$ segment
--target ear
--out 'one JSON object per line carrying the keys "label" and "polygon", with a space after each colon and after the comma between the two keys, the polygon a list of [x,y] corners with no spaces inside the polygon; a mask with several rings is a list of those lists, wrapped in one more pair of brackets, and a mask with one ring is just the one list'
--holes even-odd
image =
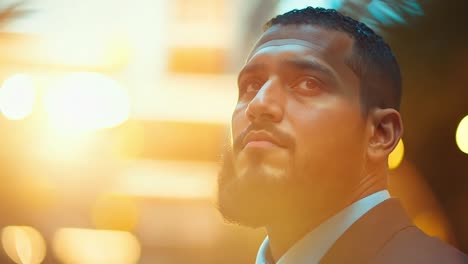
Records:
{"label": "ear", "polygon": [[367,154],[369,160],[379,161],[380,160],[387,160],[388,156],[396,146],[403,134],[403,127],[401,117],[398,111],[394,109],[389,108],[385,109],[374,109],[370,111],[368,120],[370,123],[370,135]]}

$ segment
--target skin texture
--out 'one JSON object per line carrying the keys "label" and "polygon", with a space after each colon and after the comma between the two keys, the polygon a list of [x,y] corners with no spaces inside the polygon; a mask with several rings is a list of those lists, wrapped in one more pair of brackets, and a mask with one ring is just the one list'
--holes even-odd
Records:
{"label": "skin texture", "polygon": [[265,226],[268,232],[271,250],[276,260],[304,235],[322,222],[350,204],[370,194],[386,188],[387,156],[398,142],[402,132],[401,118],[396,110],[375,108],[363,115],[360,102],[360,80],[346,63],[353,51],[353,39],[342,32],[309,25],[291,25],[287,26],[273,26],[264,33],[254,47],[238,77],[239,99],[232,117],[232,131],[233,145],[231,150],[227,150],[219,183],[219,197],[220,210],[228,220],[255,227]]}

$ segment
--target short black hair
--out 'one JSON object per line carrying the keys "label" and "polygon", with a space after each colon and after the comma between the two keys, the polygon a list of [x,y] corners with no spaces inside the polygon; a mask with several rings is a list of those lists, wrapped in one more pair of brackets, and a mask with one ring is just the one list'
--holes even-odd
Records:
{"label": "short black hair", "polygon": [[328,29],[336,30],[346,33],[354,39],[352,56],[346,62],[359,78],[361,83],[361,89],[360,93],[362,108],[366,114],[371,109],[376,107],[381,108],[393,108],[399,111],[402,89],[402,85],[400,69],[399,65],[390,47],[382,38],[366,25],[340,13],[335,10],[321,8],[307,7],[303,9],[295,9],[286,13],[277,16],[268,21],[264,26],[264,32],[274,25],[316,25]]}

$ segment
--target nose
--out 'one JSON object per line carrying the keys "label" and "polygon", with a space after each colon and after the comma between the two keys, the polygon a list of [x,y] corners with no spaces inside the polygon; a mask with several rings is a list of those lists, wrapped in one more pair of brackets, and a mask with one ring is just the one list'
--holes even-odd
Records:
{"label": "nose", "polygon": [[251,122],[256,122],[262,120],[262,121],[279,122],[283,119],[285,98],[281,85],[278,79],[273,78],[265,82],[263,86],[259,90],[253,99],[249,103],[246,108],[245,113],[248,118]]}

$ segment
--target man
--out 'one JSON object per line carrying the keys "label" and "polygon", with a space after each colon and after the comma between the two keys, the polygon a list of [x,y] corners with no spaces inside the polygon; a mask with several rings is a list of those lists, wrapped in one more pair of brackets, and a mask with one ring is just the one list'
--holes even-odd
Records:
{"label": "man", "polygon": [[219,176],[219,208],[226,220],[253,227],[265,226],[269,234],[258,251],[257,263],[299,264],[304,263],[468,263],[468,259],[463,253],[436,239],[427,236],[410,222],[397,199],[390,198],[387,189],[387,158],[401,137],[403,130],[399,109],[401,93],[401,79],[399,67],[388,45],[368,27],[333,10],[309,7],[283,14],[269,21],[263,34],[255,45],[238,77],[239,97],[232,118],[232,147],[225,152],[223,166]]}

